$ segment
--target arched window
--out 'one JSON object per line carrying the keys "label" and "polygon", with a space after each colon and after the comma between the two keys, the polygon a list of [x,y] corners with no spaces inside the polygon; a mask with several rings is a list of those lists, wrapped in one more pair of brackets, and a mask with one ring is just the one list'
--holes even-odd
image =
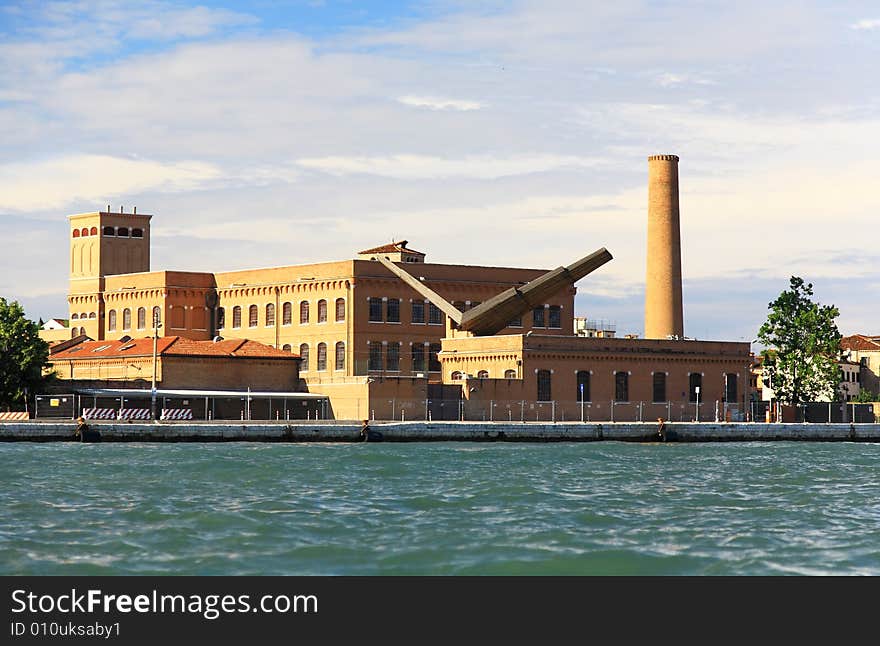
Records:
{"label": "arched window", "polygon": [[275,325],[275,305],[271,303],[266,305],[265,312],[265,324],[267,327]]}
{"label": "arched window", "polygon": [[219,330],[225,328],[225,307],[219,307],[217,311],[217,329]]}
{"label": "arched window", "polygon": [[72,233],[72,237],[75,238],[76,238],[80,237],[80,233],[78,229],[74,229]]}
{"label": "arched window", "polygon": [[327,369],[327,348],[326,343],[322,342],[317,345],[317,371],[323,371]]}
{"label": "arched window", "polygon": [[323,299],[318,301],[317,308],[318,313],[317,316],[317,323],[327,323],[327,301]]}
{"label": "arched window", "polygon": [[620,402],[625,402],[629,401],[628,386],[628,373],[625,371],[619,371],[615,373],[615,401]]}
{"label": "arched window", "polygon": [[141,330],[145,329],[146,325],[146,310],[143,306],[137,309],[137,329]]}
{"label": "arched window", "polygon": [[84,313],[80,313],[80,319],[86,319],[87,317],[86,313],[82,312]]}
{"label": "arched window", "polygon": [[335,318],[336,322],[345,321],[345,299],[341,298],[337,298],[335,302]]}
{"label": "arched window", "polygon": [[654,372],[652,379],[652,401],[655,403],[667,402],[666,386],[667,376],[665,372]]}
{"label": "arched window", "polygon": [[143,238],[143,230],[139,228],[135,228],[131,230],[131,237],[134,238]]}
{"label": "arched window", "polygon": [[89,232],[91,236],[94,236],[98,234],[98,230],[97,227],[91,227]]}
{"label": "arched window", "polygon": [[258,324],[258,307],[255,305],[249,305],[249,327],[256,327]]}
{"label": "arched window", "polygon": [[450,376],[451,380],[461,380],[464,374],[460,371],[453,371]]}
{"label": "arched window", "polygon": [[152,311],[152,319],[154,328],[161,324],[162,320],[162,312],[160,306],[155,306]]}
{"label": "arched window", "polygon": [[73,313],[71,317],[73,320],[77,320],[78,319],[78,315],[77,313]]}
{"label": "arched window", "polygon": [[117,237],[128,237],[129,235],[129,231],[127,227],[119,227],[116,233]]}
{"label": "arched window", "polygon": [[289,302],[284,302],[282,310],[282,325],[291,325],[292,321],[292,304]]}
{"label": "arched window", "polygon": [[576,378],[576,401],[591,401],[590,384],[590,372],[585,370],[577,371]]}
{"label": "arched window", "polygon": [[309,323],[309,301],[302,301],[300,304],[300,324],[305,324]]}
{"label": "arched window", "polygon": [[345,343],[340,341],[336,343],[335,348],[335,370],[345,370]]}
{"label": "arched window", "polygon": [[123,314],[122,329],[125,330],[131,330],[131,311],[128,307],[123,310]]}
{"label": "arched window", "polygon": [[285,351],[290,352],[292,349],[290,344],[285,344],[282,346],[282,350]]}
{"label": "arched window", "polygon": [[79,331],[77,327],[73,327],[72,329],[71,327],[71,338],[75,338],[79,335]]}
{"label": "arched window", "polygon": [[551,372],[548,370],[539,370],[537,373],[537,401],[552,401],[551,380]]}
{"label": "arched window", "polygon": [[115,228],[112,226],[104,226],[103,229],[103,235],[106,236],[115,236]]}
{"label": "arched window", "polygon": [[301,358],[300,371],[309,371],[309,345],[304,343],[300,345],[299,349],[299,353]]}
{"label": "arched window", "polygon": [[233,317],[232,328],[241,328],[241,306],[234,306],[233,311]]}
{"label": "arched window", "polygon": [[115,331],[117,323],[117,314],[115,310],[110,310],[108,317],[108,331]]}
{"label": "arched window", "polygon": [[88,316],[89,319],[93,319],[96,318],[96,313],[94,312],[90,312]]}
{"label": "arched window", "polygon": [[477,374],[477,378],[481,379],[485,379],[489,378],[489,372],[486,370],[479,370]]}
{"label": "arched window", "polygon": [[89,235],[88,232],[88,228],[85,228],[85,227],[81,229],[80,233],[82,237],[86,237]]}
{"label": "arched window", "polygon": [[[691,373],[689,376],[689,388],[690,402],[696,402],[698,398],[697,395],[697,391],[698,389],[702,390],[702,375],[699,373]],[[704,397],[699,398],[704,400]]]}
{"label": "arched window", "polygon": [[504,371],[504,378],[511,379],[516,378],[516,371],[512,369],[509,369]]}

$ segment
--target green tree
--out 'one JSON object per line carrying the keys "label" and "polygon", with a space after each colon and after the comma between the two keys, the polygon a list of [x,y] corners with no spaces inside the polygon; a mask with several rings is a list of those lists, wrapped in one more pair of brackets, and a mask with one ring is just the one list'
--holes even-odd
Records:
{"label": "green tree", "polygon": [[43,375],[43,369],[48,365],[49,345],[39,337],[37,324],[27,319],[19,302],[8,303],[5,298],[0,297],[0,409],[9,410],[25,410],[25,393],[33,393],[39,390],[48,378]]}
{"label": "green tree", "polygon": [[880,401],[880,398],[869,390],[861,389],[858,394],[853,401],[860,403],[869,403],[877,401]]}
{"label": "green tree", "polygon": [[758,340],[769,349],[762,351],[764,382],[770,384],[776,397],[783,403],[792,404],[818,400],[824,396],[832,400],[838,396],[837,388],[841,378],[838,363],[840,356],[840,333],[835,322],[840,310],[833,305],[825,306],[812,302],[813,291],[812,284],[805,284],[801,277],[791,276],[790,289],[782,292],[777,299],[768,305],[770,312],[767,319],[758,332]]}

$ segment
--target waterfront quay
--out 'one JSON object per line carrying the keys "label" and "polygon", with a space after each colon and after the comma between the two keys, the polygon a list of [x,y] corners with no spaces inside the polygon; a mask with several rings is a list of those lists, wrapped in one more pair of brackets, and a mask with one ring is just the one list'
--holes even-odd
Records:
{"label": "waterfront quay", "polygon": [[[320,421],[300,422],[99,422],[89,422],[89,434],[94,441],[113,442],[358,442],[366,441],[415,442],[453,441],[458,442],[581,442],[604,441],[645,442],[843,441],[880,442],[880,424],[814,423],[712,423],[667,422],[661,426],[656,422],[559,422],[555,423],[533,422],[371,422],[367,434],[359,422]],[[0,422],[0,442],[39,442],[82,441],[76,434],[76,421],[52,421]]]}

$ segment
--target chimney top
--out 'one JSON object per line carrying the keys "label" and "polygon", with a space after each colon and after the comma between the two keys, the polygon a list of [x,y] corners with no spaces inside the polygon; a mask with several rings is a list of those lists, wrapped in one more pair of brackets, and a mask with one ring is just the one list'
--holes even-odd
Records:
{"label": "chimney top", "polygon": [[680,158],[676,155],[672,154],[661,154],[657,155],[652,155],[648,157],[648,161],[653,161],[657,160],[678,162]]}

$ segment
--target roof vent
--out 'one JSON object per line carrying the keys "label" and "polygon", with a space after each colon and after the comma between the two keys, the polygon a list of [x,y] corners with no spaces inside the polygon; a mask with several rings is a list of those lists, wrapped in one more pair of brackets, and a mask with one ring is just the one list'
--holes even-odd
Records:
{"label": "roof vent", "polygon": [[131,336],[125,335],[118,340],[122,343],[127,343],[127,342],[132,340]]}
{"label": "roof vent", "polygon": [[221,336],[218,335],[213,338],[213,342],[216,343],[223,341],[225,339]]}

